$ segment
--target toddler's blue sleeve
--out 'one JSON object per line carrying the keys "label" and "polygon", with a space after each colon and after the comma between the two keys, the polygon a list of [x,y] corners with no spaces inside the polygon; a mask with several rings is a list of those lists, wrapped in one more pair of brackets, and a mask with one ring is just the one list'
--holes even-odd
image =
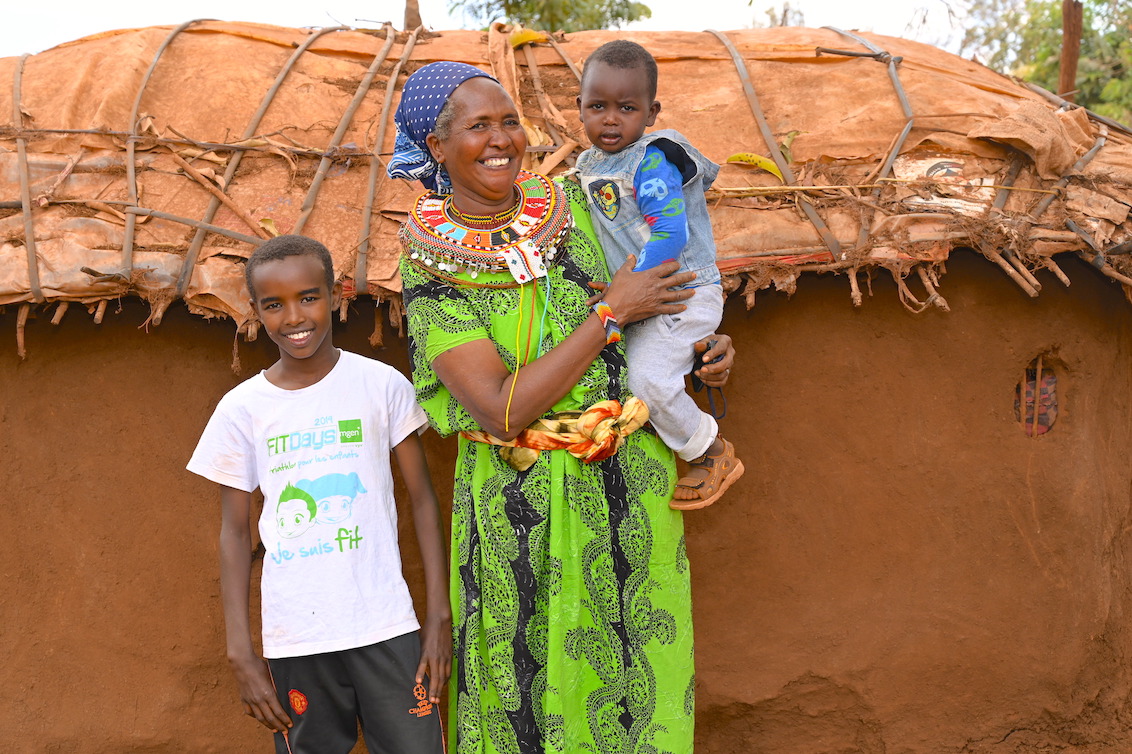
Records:
{"label": "toddler's blue sleeve", "polygon": [[688,240],[688,231],[681,174],[678,168],[668,160],[660,149],[650,143],[634,177],[634,187],[638,207],[651,229],[651,235],[639,254],[636,270],[648,269],[669,260],[677,259]]}

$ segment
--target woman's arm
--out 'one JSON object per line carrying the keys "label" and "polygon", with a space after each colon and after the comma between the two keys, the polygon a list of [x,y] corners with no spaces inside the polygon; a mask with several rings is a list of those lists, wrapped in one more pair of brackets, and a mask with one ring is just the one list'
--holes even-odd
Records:
{"label": "woman's arm", "polygon": [[[448,349],[433,360],[432,367],[443,384],[486,432],[509,441],[547,411],[578,382],[606,345],[606,333],[596,314],[591,314],[582,325],[547,353],[512,373],[503,362],[493,342],[485,338]],[[685,309],[679,302],[693,295],[692,290],[669,290],[694,279],[694,273],[678,273],[678,263],[668,262],[645,271],[634,272],[635,258],[630,256],[605,291],[604,297],[621,326],[659,314],[675,314]]]}

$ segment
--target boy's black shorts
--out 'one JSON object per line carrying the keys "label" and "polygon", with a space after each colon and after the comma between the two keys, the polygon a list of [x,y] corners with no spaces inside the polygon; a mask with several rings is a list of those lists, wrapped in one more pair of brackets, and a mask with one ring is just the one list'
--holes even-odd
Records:
{"label": "boy's black shorts", "polygon": [[268,660],[280,702],[294,724],[286,735],[275,734],[275,754],[348,754],[356,744],[358,724],[360,719],[367,748],[371,754],[442,754],[443,750],[439,708],[427,700],[427,680],[422,687],[414,682],[420,655],[419,633],[412,632],[386,641],[360,648],[307,656]]}

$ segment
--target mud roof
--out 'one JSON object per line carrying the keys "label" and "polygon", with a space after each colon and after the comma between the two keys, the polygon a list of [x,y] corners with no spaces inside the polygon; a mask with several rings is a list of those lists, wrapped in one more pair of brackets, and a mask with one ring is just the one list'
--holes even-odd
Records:
{"label": "mud roof", "polygon": [[33,306],[83,304],[100,320],[107,301],[133,295],[150,302],[153,322],[178,298],[203,317],[229,317],[250,336],[256,327],[243,282],[243,263],[254,247],[276,233],[302,232],[329,246],[348,295],[398,300],[397,230],[419,188],[383,175],[394,140],[393,114],[405,76],[432,60],[460,60],[492,72],[519,102],[529,136],[528,168],[557,173],[587,144],[575,106],[580,69],[588,53],[611,38],[633,38],[658,58],[661,111],[655,127],[678,129],[723,168],[709,199],[726,289],[743,294],[751,305],[759,289],[793,290],[803,272],[845,273],[848,294],[860,304],[859,271],[880,269],[895,277],[903,304],[914,310],[948,305],[937,289],[943,261],[958,246],[978,250],[1031,296],[1063,276],[1053,255],[1077,252],[1129,291],[1132,284],[1132,136],[1126,127],[931,46],[891,37],[830,29],[782,28],[718,32],[585,32],[553,36],[496,25],[488,31],[400,32],[391,29],[291,29],[256,24],[203,21],[182,25],[117,31],[89,37],[29,57],[0,59],[0,305]]}

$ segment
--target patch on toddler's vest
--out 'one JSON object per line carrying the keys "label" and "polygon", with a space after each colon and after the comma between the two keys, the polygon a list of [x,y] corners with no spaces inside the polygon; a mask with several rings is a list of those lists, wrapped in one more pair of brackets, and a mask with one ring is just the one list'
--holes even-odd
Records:
{"label": "patch on toddler's vest", "polygon": [[616,218],[620,208],[619,193],[616,184],[608,180],[596,180],[589,185],[589,194],[598,208],[608,219],[612,220]]}
{"label": "patch on toddler's vest", "polygon": [[301,716],[308,708],[308,699],[303,693],[295,689],[291,689],[288,694],[288,699],[293,710],[296,714]]}

